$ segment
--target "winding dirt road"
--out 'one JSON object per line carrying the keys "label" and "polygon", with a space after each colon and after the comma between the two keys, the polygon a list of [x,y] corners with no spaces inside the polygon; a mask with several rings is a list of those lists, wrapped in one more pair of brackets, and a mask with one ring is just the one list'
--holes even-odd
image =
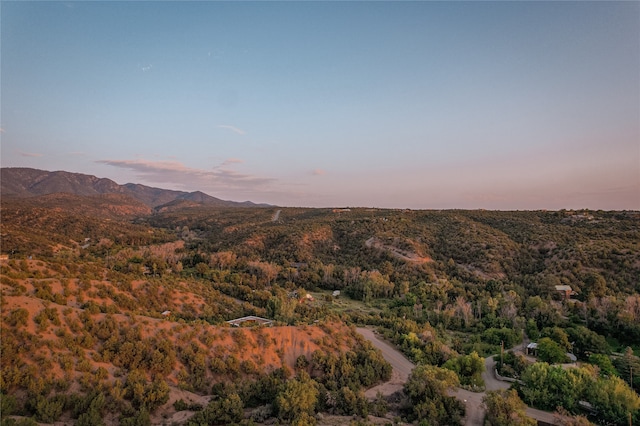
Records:
{"label": "winding dirt road", "polygon": [[404,384],[408,379],[409,375],[415,366],[412,362],[407,359],[402,353],[388,343],[378,338],[371,329],[363,328],[357,328],[357,331],[373,344],[377,348],[381,350],[383,356],[393,367],[391,379],[389,381],[369,389],[364,394],[369,398],[374,398],[379,391],[383,396],[388,396],[398,391],[402,390]]}
{"label": "winding dirt road", "polygon": [[[378,337],[370,328],[357,328],[357,331],[377,348],[381,350],[383,356],[393,367],[392,377],[389,381],[366,391],[365,396],[374,399],[379,391],[383,396],[388,396],[402,389],[415,365],[393,346]],[[485,412],[482,400],[486,392],[478,393],[458,388],[449,394],[464,402],[466,407],[465,426],[483,426]],[[496,379],[494,372],[496,361],[491,357],[486,357],[485,362],[485,370],[482,374],[487,390],[509,389],[510,384]],[[554,414],[531,408],[527,408],[526,413],[529,417],[551,424],[555,423]]]}

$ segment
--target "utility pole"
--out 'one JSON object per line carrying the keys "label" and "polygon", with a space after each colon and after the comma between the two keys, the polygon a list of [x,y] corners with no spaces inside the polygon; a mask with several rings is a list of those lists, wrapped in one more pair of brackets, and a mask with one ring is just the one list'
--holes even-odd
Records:
{"label": "utility pole", "polygon": [[504,342],[505,341],[501,340],[501,359],[500,366],[502,369],[503,365],[503,360],[504,346]]}

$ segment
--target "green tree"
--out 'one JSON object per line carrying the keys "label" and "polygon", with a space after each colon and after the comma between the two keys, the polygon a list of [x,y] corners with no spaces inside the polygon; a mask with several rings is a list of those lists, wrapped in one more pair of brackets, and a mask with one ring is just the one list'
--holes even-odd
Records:
{"label": "green tree", "polygon": [[530,317],[527,321],[525,328],[525,331],[528,337],[532,340],[538,340],[540,334],[535,320],[531,318]]}
{"label": "green tree", "polygon": [[348,387],[345,386],[337,392],[336,399],[336,406],[339,413],[346,415],[355,414],[362,417],[367,417],[369,410],[367,399],[362,391],[355,392]]}
{"label": "green tree", "polygon": [[475,351],[468,355],[462,355],[447,361],[442,367],[453,371],[457,373],[461,384],[464,385],[478,387],[484,386],[484,381],[482,378],[482,373],[484,372],[485,368],[484,358],[480,357]]}
{"label": "green tree", "polygon": [[134,416],[130,417],[125,417],[121,418],[119,422],[120,426],[150,426],[151,424],[150,415],[148,411],[143,407],[138,410]]}
{"label": "green tree", "polygon": [[36,398],[35,409],[36,419],[41,422],[50,423],[57,421],[62,414],[64,408],[65,402],[64,396],[62,395],[51,398],[40,395]]}
{"label": "green tree", "polygon": [[571,344],[569,339],[569,335],[560,327],[555,326],[553,327],[548,327],[543,329],[541,333],[542,338],[547,337],[556,343],[567,353],[571,348]]}
{"label": "green tree", "polygon": [[458,424],[464,414],[464,404],[453,397],[448,396],[447,392],[459,385],[458,376],[451,370],[429,365],[420,365],[413,369],[403,388],[411,403],[409,417],[416,419],[420,419],[434,425]]}
{"label": "green tree", "polygon": [[619,375],[613,364],[610,357],[606,355],[602,354],[592,354],[589,358],[589,363],[598,366],[600,370],[600,375],[608,377],[615,376]]}
{"label": "green tree", "polygon": [[618,358],[614,361],[614,365],[619,373],[621,378],[631,385],[636,391],[640,390],[640,373],[640,359],[634,355],[632,347],[627,347],[623,356]]}
{"label": "green tree", "polygon": [[483,402],[486,408],[485,426],[534,426],[538,423],[525,414],[526,406],[520,398],[515,390],[499,390],[497,391],[488,391],[483,399]]}
{"label": "green tree", "polygon": [[607,378],[600,378],[587,390],[588,400],[598,412],[599,418],[610,423],[620,425],[624,425],[628,424],[630,414],[634,425],[640,420],[640,397],[620,377],[611,377]]}
{"label": "green tree", "polygon": [[519,335],[514,330],[509,328],[504,327],[499,329],[495,328],[490,328],[485,330],[482,334],[482,340],[486,342],[497,346],[504,345],[505,350],[514,346],[521,340]]}
{"label": "green tree", "polygon": [[148,384],[145,374],[139,370],[133,370],[127,377],[125,385],[126,396],[131,400],[136,408],[145,407],[150,411],[167,402],[169,398],[169,388],[167,384],[164,380],[157,378],[152,382]]}
{"label": "green tree", "polygon": [[237,423],[242,420],[244,415],[243,408],[244,408],[242,400],[239,395],[231,392],[228,396],[216,399],[210,402],[205,408],[194,415],[187,424],[189,426],[227,425]]}
{"label": "green tree", "polygon": [[583,292],[587,298],[594,297],[601,297],[605,296],[607,288],[607,284],[605,279],[602,275],[597,272],[589,272],[584,279]]}
{"label": "green tree", "polygon": [[522,382],[521,393],[524,401],[530,405],[547,410],[553,410],[559,406],[571,411],[577,410],[579,401],[585,398],[586,393],[596,378],[596,370],[589,366],[578,368],[564,369],[560,366],[551,366],[544,362],[538,362],[528,367],[523,373],[521,377]]}
{"label": "green tree", "polygon": [[81,413],[75,426],[100,426],[104,425],[102,411],[105,404],[105,396],[103,393],[99,393],[93,397],[91,395],[86,395],[85,400],[89,399],[91,397],[93,398],[91,399],[88,407],[84,406],[83,409],[86,408],[83,413]]}
{"label": "green tree", "polygon": [[538,357],[541,361],[549,363],[562,363],[567,361],[568,359],[566,352],[559,344],[547,337],[543,337],[538,343],[537,349],[538,351]]}
{"label": "green tree", "polygon": [[572,343],[573,352],[579,359],[586,359],[591,353],[606,354],[610,354],[610,348],[605,338],[597,333],[583,326],[577,326],[577,327],[568,328],[567,331],[568,336]]}
{"label": "green tree", "polygon": [[317,405],[319,392],[317,383],[313,380],[303,371],[302,371],[297,378],[287,381],[283,388],[276,398],[276,406],[279,417],[285,420],[293,420],[301,417],[305,414],[312,416]]}

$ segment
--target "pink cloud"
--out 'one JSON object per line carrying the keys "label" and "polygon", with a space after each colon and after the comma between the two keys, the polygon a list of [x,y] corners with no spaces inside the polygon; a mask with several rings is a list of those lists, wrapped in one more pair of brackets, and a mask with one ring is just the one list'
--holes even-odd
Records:
{"label": "pink cloud", "polygon": [[226,159],[221,165],[221,167],[223,167],[227,165],[236,164],[240,164],[245,162],[241,159],[235,158],[228,158],[230,159]]}
{"label": "pink cloud", "polygon": [[136,172],[140,179],[158,184],[165,184],[169,183],[189,191],[198,190],[216,192],[230,190],[244,192],[261,189],[274,181],[274,179],[236,172],[224,167],[243,161],[236,159],[227,160],[220,165],[216,166],[209,170],[190,168],[177,161],[150,161],[142,159],[138,160],[101,160],[96,162],[129,170]]}
{"label": "pink cloud", "polygon": [[313,170],[312,174],[316,176],[321,176],[326,174],[326,171],[322,169],[317,169]]}

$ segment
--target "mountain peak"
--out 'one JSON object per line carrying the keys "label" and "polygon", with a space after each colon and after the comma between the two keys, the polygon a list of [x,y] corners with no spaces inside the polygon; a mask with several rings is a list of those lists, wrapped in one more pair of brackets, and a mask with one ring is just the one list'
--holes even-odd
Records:
{"label": "mountain peak", "polygon": [[154,209],[177,200],[185,200],[193,203],[226,207],[266,206],[247,202],[226,201],[211,196],[200,191],[190,192],[171,190],[146,186],[141,184],[129,183],[121,185],[107,178],[101,178],[91,175],[62,171],[48,171],[30,168],[1,168],[0,172],[1,194],[5,196],[30,197],[58,193],[68,193],[83,196],[91,196],[103,194],[122,194],[127,195]]}

